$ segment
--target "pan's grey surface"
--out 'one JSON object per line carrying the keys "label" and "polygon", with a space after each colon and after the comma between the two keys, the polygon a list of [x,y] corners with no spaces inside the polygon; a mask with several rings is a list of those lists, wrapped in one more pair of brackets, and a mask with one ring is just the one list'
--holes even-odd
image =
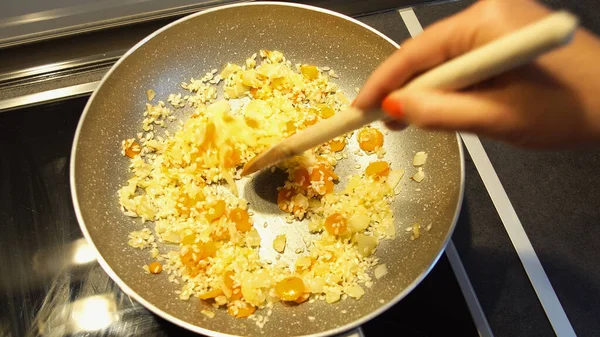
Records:
{"label": "pan's grey surface", "polygon": [[[213,68],[220,68],[227,62],[240,62],[260,49],[276,49],[282,51],[291,61],[332,67],[341,78],[337,81],[349,96],[353,96],[355,87],[360,87],[374,67],[397,48],[387,39],[350,19],[300,6],[256,3],[242,6],[233,6],[189,17],[155,34],[125,56],[109,73],[86,107],[76,135],[71,164],[71,182],[75,207],[83,232],[99,252],[99,261],[112,278],[127,292],[157,314],[182,326],[204,334],[257,335],[281,336],[326,335],[358,325],[390,306],[408,293],[422,279],[441,253],[453,228],[462,197],[463,159],[456,135],[425,132],[410,128],[404,132],[387,134],[384,146],[393,168],[406,168],[406,174],[401,183],[402,190],[394,205],[395,222],[398,235],[395,240],[383,242],[376,254],[388,266],[389,274],[376,282],[360,301],[348,299],[329,306],[319,301],[294,307],[276,306],[270,320],[261,331],[252,321],[235,319],[222,310],[212,320],[199,313],[204,305],[197,300],[180,301],[175,293],[179,286],[168,282],[167,275],[148,276],[141,267],[151,261],[149,252],[131,249],[126,243],[128,232],[151,226],[124,216],[119,210],[117,191],[128,178],[128,160],[120,155],[120,141],[138,134],[146,99],[145,90],[152,88],[162,100],[170,93],[183,91],[178,84],[192,77],[198,78]],[[265,219],[271,223],[266,230],[259,226],[263,239],[262,256],[269,256],[270,237],[282,232],[295,233],[299,245],[298,231],[272,212],[276,207],[256,193],[256,189],[248,187],[245,191],[257,213],[256,224]],[[416,151],[427,151],[429,156],[425,169],[426,178],[420,185],[408,179],[415,171],[410,162]],[[339,172],[342,177],[354,171],[355,160],[363,164],[376,159],[351,155],[349,159],[339,164]],[[416,223],[433,226],[414,242],[404,229]],[[276,186],[273,177],[261,176],[275,194]]]}

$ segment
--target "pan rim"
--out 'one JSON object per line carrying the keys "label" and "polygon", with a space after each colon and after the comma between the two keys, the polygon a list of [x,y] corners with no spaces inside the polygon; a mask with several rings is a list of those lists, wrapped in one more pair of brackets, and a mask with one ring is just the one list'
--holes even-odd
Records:
{"label": "pan rim", "polygon": [[[396,48],[400,48],[399,44],[374,28],[355,19],[337,12],[310,5],[283,2],[258,1],[254,2],[238,3],[219,6],[188,15],[160,28],[144,38],[128,50],[109,70],[103,77],[98,86],[87,101],[77,126],[72,145],[69,168],[69,177],[72,202],[78,223],[83,235],[95,253],[98,262],[102,268],[124,293],[132,297],[150,311],[160,317],[174,324],[193,332],[215,337],[235,337],[237,336],[207,329],[187,322],[160,309],[133,290],[119,277],[105,260],[96,246],[88,231],[79,206],[75,177],[75,160],[82,127],[94,98],[106,81],[119,66],[133,53],[148,41],[170,28],[193,18],[217,11],[231,8],[249,6],[284,6],[305,9],[331,15],[349,21],[362,27],[383,38]],[[444,251],[453,233],[462,207],[464,192],[465,170],[464,151],[460,135],[455,133],[459,152],[460,168],[460,187],[455,212],[446,237],[443,242],[441,248],[428,267],[416,278],[390,301],[360,318],[342,326],[312,334],[297,336],[298,337],[325,337],[343,333],[360,326],[378,316],[396,304],[416,288],[435,266]]]}

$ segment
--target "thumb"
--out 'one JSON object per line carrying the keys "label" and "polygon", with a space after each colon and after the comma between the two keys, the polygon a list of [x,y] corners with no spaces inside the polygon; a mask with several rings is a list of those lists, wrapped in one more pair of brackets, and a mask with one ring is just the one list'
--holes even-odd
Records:
{"label": "thumb", "polygon": [[463,131],[487,134],[494,133],[491,129],[496,129],[507,122],[506,108],[499,103],[484,95],[464,92],[445,92],[433,90],[420,90],[395,91],[385,98],[382,104],[382,108],[389,116],[402,123],[415,125],[420,128],[431,130],[456,131]]}

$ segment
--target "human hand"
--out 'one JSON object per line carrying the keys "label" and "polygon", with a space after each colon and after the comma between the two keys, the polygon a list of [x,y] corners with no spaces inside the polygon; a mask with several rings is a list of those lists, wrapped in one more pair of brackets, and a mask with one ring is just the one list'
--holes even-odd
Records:
{"label": "human hand", "polygon": [[550,10],[531,0],[487,0],[478,2],[464,11],[429,27],[419,36],[403,44],[401,48],[379,66],[364,85],[353,104],[363,109],[377,108],[384,101],[383,108],[400,122],[430,130],[465,131],[505,141],[519,146],[541,148],[562,148],[600,143],[600,61],[600,40],[582,28],[577,32],[573,41],[568,46],[539,58],[536,62],[461,92],[445,92],[434,90],[395,91],[415,76],[444,62],[535,21],[549,14]]}

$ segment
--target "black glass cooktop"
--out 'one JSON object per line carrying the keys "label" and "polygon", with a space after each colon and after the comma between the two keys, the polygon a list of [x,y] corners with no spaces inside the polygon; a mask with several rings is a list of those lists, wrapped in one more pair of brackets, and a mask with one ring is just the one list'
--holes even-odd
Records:
{"label": "black glass cooktop", "polygon": [[[69,156],[75,128],[87,98],[83,97],[55,103],[0,113],[0,327],[0,337],[47,336],[191,336],[194,335],[165,321],[152,314],[121,291],[97,264],[80,231],[72,208],[68,179]],[[381,336],[479,336],[449,263],[444,254],[429,275],[416,289],[397,305],[362,327],[366,337]]]}

